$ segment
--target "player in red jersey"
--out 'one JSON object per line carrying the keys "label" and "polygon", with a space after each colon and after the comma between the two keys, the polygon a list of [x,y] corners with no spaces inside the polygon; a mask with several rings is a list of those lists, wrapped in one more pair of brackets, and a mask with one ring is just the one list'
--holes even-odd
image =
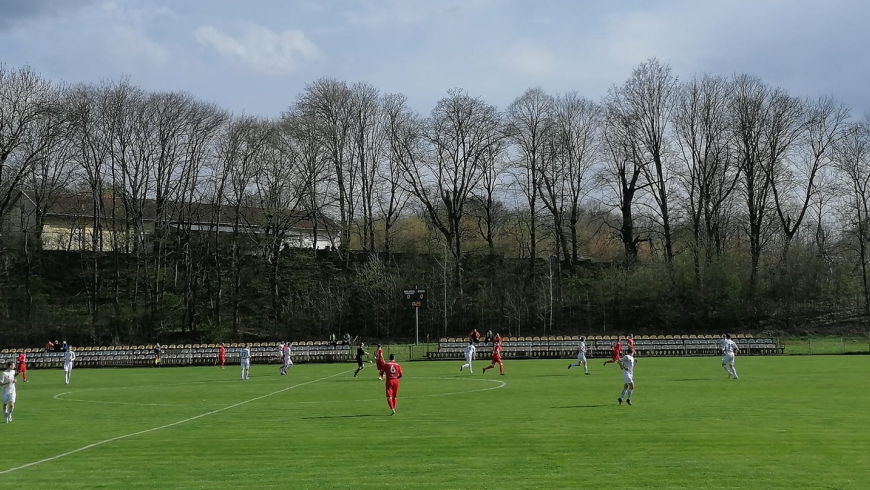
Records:
{"label": "player in red jersey", "polygon": [[611,360],[605,361],[603,365],[610,363],[614,363],[618,361],[621,357],[622,345],[621,341],[617,340],[611,347],[612,355]]}
{"label": "player in red jersey", "polygon": [[399,389],[399,379],[403,377],[403,373],[400,365],[395,362],[395,354],[390,354],[389,358],[389,362],[386,362],[383,367],[386,379],[386,396],[388,404],[391,410],[391,415],[395,415],[396,402]]}
{"label": "player in red jersey", "polygon": [[635,342],[633,336],[633,334],[630,334],[627,339],[628,347],[629,347],[629,351],[632,356],[636,356]]}
{"label": "player in red jersey", "polygon": [[222,342],[219,347],[218,357],[218,361],[222,370],[224,368],[226,356],[226,350],[225,346]]}
{"label": "player in red jersey", "polygon": [[377,344],[377,348],[374,354],[379,376],[378,379],[380,380],[384,379],[384,365],[385,367],[384,355],[381,344]]}
{"label": "player in red jersey", "polygon": [[494,343],[491,365],[483,368],[483,374],[489,369],[493,369],[497,363],[499,366],[500,374],[504,376],[504,370],[502,361],[501,356],[502,346],[500,342],[495,344]]}
{"label": "player in red jersey", "polygon": [[27,382],[26,367],[26,354],[22,351],[18,357],[18,368],[17,372],[21,374],[24,382]]}

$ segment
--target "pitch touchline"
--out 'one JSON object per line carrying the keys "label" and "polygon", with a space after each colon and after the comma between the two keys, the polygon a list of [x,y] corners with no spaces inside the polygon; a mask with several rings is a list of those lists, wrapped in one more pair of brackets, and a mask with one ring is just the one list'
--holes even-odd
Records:
{"label": "pitch touchline", "polygon": [[87,445],[58,455],[4,470],[0,471],[0,475],[9,473],[55,460],[84,451],[91,448],[123,439],[156,431],[175,426],[228,410],[245,404],[263,399],[286,391],[298,387],[317,382],[347,373],[349,370],[332,375],[291,386],[263,395],[215,410],[179,421],[157,427],[115,437]]}

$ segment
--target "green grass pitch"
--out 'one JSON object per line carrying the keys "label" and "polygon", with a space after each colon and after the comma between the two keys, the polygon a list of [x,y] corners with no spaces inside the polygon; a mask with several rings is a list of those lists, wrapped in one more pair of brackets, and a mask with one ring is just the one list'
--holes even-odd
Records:
{"label": "green grass pitch", "polygon": [[579,368],[566,369],[570,360],[507,360],[505,377],[493,370],[480,374],[486,362],[477,360],[474,375],[459,371],[460,362],[405,362],[396,416],[391,417],[373,364],[353,379],[353,364],[297,365],[281,377],[276,366],[253,365],[249,382],[240,382],[238,366],[146,369],[76,369],[68,387],[60,370],[29,372],[30,383],[18,383],[18,402],[12,423],[0,427],[6,451],[0,460],[0,481],[4,488],[37,489],[149,488],[432,489],[705,488],[870,488],[870,396],[868,390],[869,356],[737,357],[739,380],[728,380],[717,358],[639,358],[633,407],[616,405],[623,381],[618,367],[591,360],[590,377]]}

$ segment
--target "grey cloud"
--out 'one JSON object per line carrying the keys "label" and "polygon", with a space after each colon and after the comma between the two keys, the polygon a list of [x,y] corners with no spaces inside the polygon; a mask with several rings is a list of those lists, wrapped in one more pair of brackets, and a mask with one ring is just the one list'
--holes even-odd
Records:
{"label": "grey cloud", "polygon": [[97,0],[0,0],[0,31],[7,31],[28,22],[47,17],[57,16],[72,11],[77,10],[90,4],[96,3]]}

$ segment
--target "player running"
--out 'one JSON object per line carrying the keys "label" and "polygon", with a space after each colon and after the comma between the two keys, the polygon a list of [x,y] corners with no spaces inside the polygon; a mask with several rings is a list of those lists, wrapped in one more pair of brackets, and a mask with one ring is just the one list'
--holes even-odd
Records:
{"label": "player running", "polygon": [[629,334],[627,338],[628,348],[629,346],[629,351],[632,356],[636,356],[635,343],[634,339],[633,334]]}
{"label": "player running", "polygon": [[472,362],[475,356],[476,349],[472,341],[469,342],[465,349],[465,357],[466,363],[459,368],[461,372],[464,368],[469,368],[470,373],[473,374]]}
{"label": "player running", "polygon": [[359,373],[364,367],[364,357],[370,355],[364,350],[365,344],[361,343],[357,350],[356,355],[356,360],[358,367],[354,373],[354,377],[357,377]]}
{"label": "player running", "polygon": [[489,369],[494,368],[496,364],[498,364],[501,375],[504,375],[504,370],[502,361],[501,356],[502,347],[501,343],[496,343],[493,348],[492,358],[491,365],[483,368],[483,374]]}
{"label": "player running", "polygon": [[633,370],[637,362],[635,358],[630,354],[626,354],[617,361],[622,371],[624,382],[624,386],[621,394],[618,400],[619,405],[622,405],[623,399],[626,398],[626,402],[630,407],[632,404],[631,399],[634,387],[633,378]]}
{"label": "player running", "polygon": [[378,370],[378,379],[380,380],[384,379],[385,374],[384,371],[384,367],[385,363],[383,350],[381,344],[377,344],[377,349],[375,350],[374,357],[376,362],[376,366]]}
{"label": "player running", "polygon": [[610,360],[604,362],[603,365],[606,366],[606,364],[618,362],[621,357],[622,353],[622,345],[621,341],[617,340],[611,347],[612,355]]}
{"label": "player running", "polygon": [[76,355],[72,346],[69,346],[67,350],[64,354],[63,369],[65,377],[65,384],[70,384],[71,376],[71,372],[73,368],[73,364],[76,358]]}
{"label": "player running", "polygon": [[14,369],[14,363],[9,361],[6,366],[6,371],[4,371],[0,377],[0,386],[2,386],[2,401],[5,419],[5,423],[9,424],[12,420],[12,414],[17,396],[15,382],[16,384],[16,372]]}
{"label": "player running", "polygon": [[220,366],[221,369],[224,369],[226,357],[226,348],[224,343],[219,344],[218,357],[218,362]]}
{"label": "player running", "polygon": [[289,342],[284,342],[282,349],[282,360],[283,364],[280,373],[282,375],[286,375],[288,370],[293,366],[290,354],[290,350],[291,350]]}
{"label": "player running", "polygon": [[21,374],[24,382],[28,382],[27,378],[26,369],[26,354],[23,350],[18,357],[18,367],[17,372]]}
{"label": "player running", "polygon": [[386,396],[388,404],[391,410],[391,416],[395,415],[397,398],[399,387],[399,379],[403,377],[403,373],[400,365],[395,362],[395,354],[390,354],[389,358],[389,362],[385,363],[384,368],[386,379]]}
{"label": "player running", "polygon": [[739,379],[735,366],[735,354],[739,349],[736,343],[731,338],[730,334],[723,334],[721,342],[721,349],[723,354],[722,361],[722,366],[728,374],[729,378]]}
{"label": "player running", "polygon": [[585,337],[581,337],[578,347],[577,363],[569,364],[568,369],[578,366],[583,365],[584,369],[586,375],[589,375],[586,357],[587,347],[585,341]]}

